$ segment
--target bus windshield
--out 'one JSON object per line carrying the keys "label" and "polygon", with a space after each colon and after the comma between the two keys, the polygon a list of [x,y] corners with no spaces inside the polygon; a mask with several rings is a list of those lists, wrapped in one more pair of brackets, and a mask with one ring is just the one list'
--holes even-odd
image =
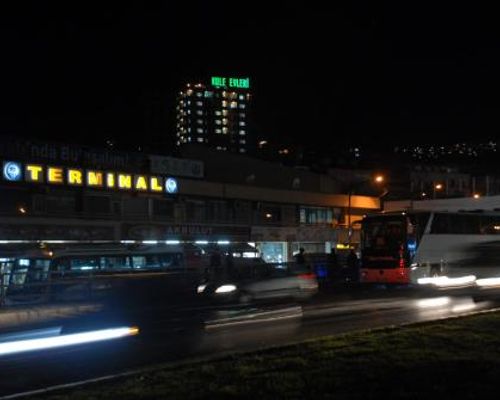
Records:
{"label": "bus windshield", "polygon": [[362,244],[364,250],[387,250],[392,251],[399,250],[401,246],[406,240],[406,219],[400,216],[390,217],[391,218],[386,217],[366,219],[363,223],[363,239]]}

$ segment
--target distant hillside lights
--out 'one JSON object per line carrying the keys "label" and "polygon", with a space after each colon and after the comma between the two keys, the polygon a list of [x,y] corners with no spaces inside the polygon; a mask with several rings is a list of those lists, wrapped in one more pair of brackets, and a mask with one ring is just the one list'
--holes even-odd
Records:
{"label": "distant hillside lights", "polygon": [[163,193],[173,194],[178,192],[178,185],[176,179],[169,177],[155,176],[139,174],[131,174],[115,172],[55,166],[46,166],[38,164],[24,164],[14,161],[3,161],[2,177],[6,181],[14,182],[45,183],[56,185],[81,186],[94,188],[127,190],[140,192]]}

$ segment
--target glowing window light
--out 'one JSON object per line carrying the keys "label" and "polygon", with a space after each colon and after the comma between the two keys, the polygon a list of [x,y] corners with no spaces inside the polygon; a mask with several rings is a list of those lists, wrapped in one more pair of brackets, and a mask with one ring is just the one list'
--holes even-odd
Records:
{"label": "glowing window light", "polygon": [[16,341],[0,343],[0,356],[5,355],[37,350],[48,349],[74,345],[120,338],[130,336],[137,335],[140,330],[136,327],[119,327],[121,328],[116,328],[93,331],[45,338],[33,339]]}

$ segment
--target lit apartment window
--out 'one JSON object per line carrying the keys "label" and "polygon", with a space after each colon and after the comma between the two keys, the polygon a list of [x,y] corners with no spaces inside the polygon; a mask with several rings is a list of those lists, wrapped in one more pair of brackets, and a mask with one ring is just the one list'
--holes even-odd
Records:
{"label": "lit apartment window", "polygon": [[193,92],[193,90],[192,89],[188,89],[186,93],[188,96],[191,96]]}
{"label": "lit apartment window", "polygon": [[197,142],[203,143],[204,141],[204,139],[199,137],[197,138]]}
{"label": "lit apartment window", "polygon": [[[215,111],[215,115],[218,116],[222,115],[221,114],[221,112],[222,111],[219,110]],[[225,109],[224,111],[226,111]]]}
{"label": "lit apartment window", "polygon": [[246,105],[241,103],[239,105],[240,110],[241,109],[245,109],[246,107]]}
{"label": "lit apartment window", "polygon": [[239,143],[242,144],[246,144],[246,140],[242,139],[244,140],[240,140]]}
{"label": "lit apartment window", "polygon": [[221,125],[221,120],[217,119],[218,120],[215,120],[216,125]]}
{"label": "lit apartment window", "polygon": [[203,102],[199,101],[197,101],[196,104],[198,106],[203,106]]}
{"label": "lit apartment window", "polygon": [[202,97],[203,96],[202,92],[196,92],[196,96],[198,97]]}
{"label": "lit apartment window", "polygon": [[222,150],[222,147],[221,146],[217,146],[216,149],[218,150]]}
{"label": "lit apartment window", "polygon": [[229,133],[228,132],[228,128],[227,127],[223,127],[222,129],[222,133],[225,134]]}
{"label": "lit apartment window", "polygon": [[223,125],[227,125],[228,121],[228,119],[224,118],[222,120]]}
{"label": "lit apartment window", "polygon": [[231,101],[230,106],[230,108],[235,109],[233,108],[237,108],[238,104],[236,101]]}
{"label": "lit apartment window", "polygon": [[227,94],[227,92],[225,91],[222,92],[222,97],[225,98],[226,98]]}
{"label": "lit apartment window", "polygon": [[201,128],[197,128],[196,132],[197,130],[197,133],[203,133],[203,129]]}
{"label": "lit apartment window", "polygon": [[191,114],[191,110],[187,110],[187,114]]}
{"label": "lit apartment window", "polygon": [[225,110],[223,110],[222,114],[223,116],[227,116],[229,112],[226,108]]}
{"label": "lit apartment window", "polygon": [[209,91],[205,91],[204,93],[204,97],[207,98],[212,98],[213,96],[213,92]]}
{"label": "lit apartment window", "polygon": [[[190,134],[191,132],[191,127],[188,127],[188,130],[187,130]],[[185,130],[185,129],[184,128],[184,130]]]}
{"label": "lit apartment window", "polygon": [[244,148],[240,148],[239,151],[241,153],[245,153],[246,151]]}
{"label": "lit apartment window", "polygon": [[245,130],[240,130],[239,133],[239,135],[245,135],[246,134]]}
{"label": "lit apartment window", "polygon": [[191,142],[191,137],[189,137],[187,138],[188,142]]}
{"label": "lit apartment window", "polygon": [[187,100],[187,105],[191,105],[191,100]]}
{"label": "lit apartment window", "polygon": [[199,123],[200,125],[203,124],[203,120],[202,119],[198,119],[196,120],[198,125]]}
{"label": "lit apartment window", "polygon": [[224,100],[222,102],[222,107],[227,107],[227,102],[228,101]]}
{"label": "lit apartment window", "polygon": [[239,117],[241,118],[245,118],[246,116],[246,114],[244,113],[239,113]]}
{"label": "lit apartment window", "polygon": [[196,113],[198,115],[203,115],[203,111],[201,110],[197,110]]}
{"label": "lit apartment window", "polygon": [[222,130],[221,132],[221,129],[215,129],[215,133],[217,134],[221,134]]}
{"label": "lit apartment window", "polygon": [[243,94],[239,94],[238,98],[240,99],[238,100],[244,100],[244,95]]}
{"label": "lit apartment window", "polygon": [[246,125],[245,121],[240,121],[239,124],[239,126],[245,126]]}

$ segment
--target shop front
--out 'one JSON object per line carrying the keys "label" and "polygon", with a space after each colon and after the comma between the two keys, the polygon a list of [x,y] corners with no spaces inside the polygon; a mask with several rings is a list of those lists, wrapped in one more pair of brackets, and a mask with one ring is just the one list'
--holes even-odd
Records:
{"label": "shop front", "polygon": [[311,254],[321,254],[330,253],[332,248],[336,245],[336,231],[330,226],[308,226],[286,227],[271,227],[253,226],[251,233],[251,240],[255,242],[261,253],[263,258],[267,262],[275,262],[273,263],[293,261],[293,256],[298,252],[300,248],[304,248],[305,252]]}

